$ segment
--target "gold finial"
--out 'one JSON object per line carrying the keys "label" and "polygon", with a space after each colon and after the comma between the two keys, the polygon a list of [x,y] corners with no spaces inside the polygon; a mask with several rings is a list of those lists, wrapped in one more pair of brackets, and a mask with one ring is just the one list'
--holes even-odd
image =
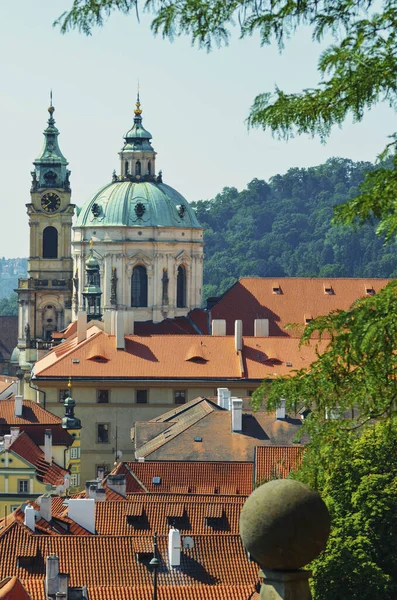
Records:
{"label": "gold finial", "polygon": [[72,386],[71,377],[69,377],[68,386],[70,393],[71,393]]}
{"label": "gold finial", "polygon": [[140,99],[139,86],[139,82],[138,80],[137,90],[137,94],[136,109],[134,110],[134,114],[137,115],[137,116],[142,114],[142,111],[140,107],[141,106]]}
{"label": "gold finial", "polygon": [[94,243],[91,237],[89,244],[90,246],[91,251],[93,248]]}
{"label": "gold finial", "polygon": [[53,105],[53,99],[52,88],[50,91],[50,106],[48,107],[48,111],[52,117],[53,112],[54,114],[55,109]]}

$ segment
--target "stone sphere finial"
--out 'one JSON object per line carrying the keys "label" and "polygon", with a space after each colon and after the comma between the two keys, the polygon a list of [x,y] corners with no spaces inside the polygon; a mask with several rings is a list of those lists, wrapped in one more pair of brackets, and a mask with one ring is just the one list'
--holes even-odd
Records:
{"label": "stone sphere finial", "polygon": [[316,558],[325,547],[330,531],[330,516],[326,506],[319,494],[300,482],[289,479],[271,481],[259,487],[252,493],[243,506],[240,518],[240,533],[244,546],[261,567],[265,569],[288,571],[300,569]]}

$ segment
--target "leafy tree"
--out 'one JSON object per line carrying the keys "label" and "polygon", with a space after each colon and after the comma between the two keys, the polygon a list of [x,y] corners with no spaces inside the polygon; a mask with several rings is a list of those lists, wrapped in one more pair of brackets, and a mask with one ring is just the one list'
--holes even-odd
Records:
{"label": "leafy tree", "polygon": [[[241,37],[259,33],[261,45],[276,42],[281,51],[287,39],[303,26],[310,27],[314,43],[330,39],[332,43],[321,52],[318,62],[319,83],[316,87],[288,94],[279,88],[259,94],[254,100],[248,119],[249,126],[268,129],[281,139],[302,134],[318,135],[325,141],[334,125],[341,125],[348,115],[358,122],[363,118],[365,111],[380,102],[385,102],[395,110],[397,106],[397,0],[291,0],[176,0],[86,0],[73,0],[72,7],[63,13],[55,23],[63,33],[75,28],[88,35],[95,26],[101,26],[112,11],[120,11],[125,14],[135,13],[139,20],[139,10],[146,10],[154,15],[151,26],[153,32],[171,40],[184,34],[191,38],[192,43],[210,50],[213,46],[229,43],[231,27],[238,26]],[[364,223],[375,216],[378,220],[377,231],[389,239],[397,233],[397,156],[391,165],[368,175],[359,194],[336,212],[336,218],[339,223]],[[393,134],[388,150],[393,154],[396,141]]]}
{"label": "leafy tree", "polygon": [[0,299],[0,316],[18,316],[18,309],[17,296],[14,292],[14,294],[8,298],[4,298]]}
{"label": "leafy tree", "polygon": [[[397,540],[395,534],[397,522],[397,421],[394,417],[388,422],[381,421],[368,427],[362,435],[349,437],[337,445],[332,454],[332,459],[319,484],[321,494],[330,511],[332,519],[332,530],[325,552],[310,565],[313,570],[313,600],[371,600],[375,598],[391,600],[397,597]],[[302,469],[294,476],[303,481],[307,479],[314,450],[309,448]]]}
{"label": "leafy tree", "polygon": [[393,281],[376,295],[359,300],[347,311],[339,310],[317,318],[308,324],[301,339],[301,344],[310,343],[317,345],[318,358],[309,368],[300,370],[290,376],[277,379],[270,385],[264,382],[253,395],[253,403],[258,406],[266,394],[268,408],[275,408],[284,398],[287,410],[291,411],[304,404],[311,412],[302,429],[311,438],[301,468],[294,476],[319,490],[329,507],[333,520],[333,528],[325,553],[314,562],[314,600],[332,600],[336,598],[351,600],[394,599],[397,594],[397,543],[392,533],[397,524],[397,282]]}

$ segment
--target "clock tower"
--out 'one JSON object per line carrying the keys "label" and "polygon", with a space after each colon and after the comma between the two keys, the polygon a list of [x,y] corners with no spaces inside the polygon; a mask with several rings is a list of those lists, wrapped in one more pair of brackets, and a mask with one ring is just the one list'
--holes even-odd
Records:
{"label": "clock tower", "polygon": [[25,361],[30,363],[34,356],[27,351],[45,349],[54,331],[59,331],[71,322],[71,308],[73,269],[71,253],[71,232],[74,207],[71,203],[70,172],[67,168],[68,163],[59,148],[58,141],[59,132],[55,125],[54,110],[51,96],[48,124],[44,132],[44,144],[41,152],[34,162],[34,170],[32,171],[31,200],[27,205],[30,233],[30,242],[28,264],[28,278],[19,280],[17,292],[19,308],[18,321],[18,345],[21,350],[26,349]]}

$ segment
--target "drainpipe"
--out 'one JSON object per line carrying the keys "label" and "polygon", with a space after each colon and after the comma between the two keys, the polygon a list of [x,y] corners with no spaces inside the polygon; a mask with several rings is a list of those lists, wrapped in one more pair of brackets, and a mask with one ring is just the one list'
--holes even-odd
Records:
{"label": "drainpipe", "polygon": [[38,388],[31,385],[31,381],[29,378],[29,386],[32,390],[36,390],[35,391],[43,394],[43,408],[46,409],[46,392],[42,390],[38,389]]}

